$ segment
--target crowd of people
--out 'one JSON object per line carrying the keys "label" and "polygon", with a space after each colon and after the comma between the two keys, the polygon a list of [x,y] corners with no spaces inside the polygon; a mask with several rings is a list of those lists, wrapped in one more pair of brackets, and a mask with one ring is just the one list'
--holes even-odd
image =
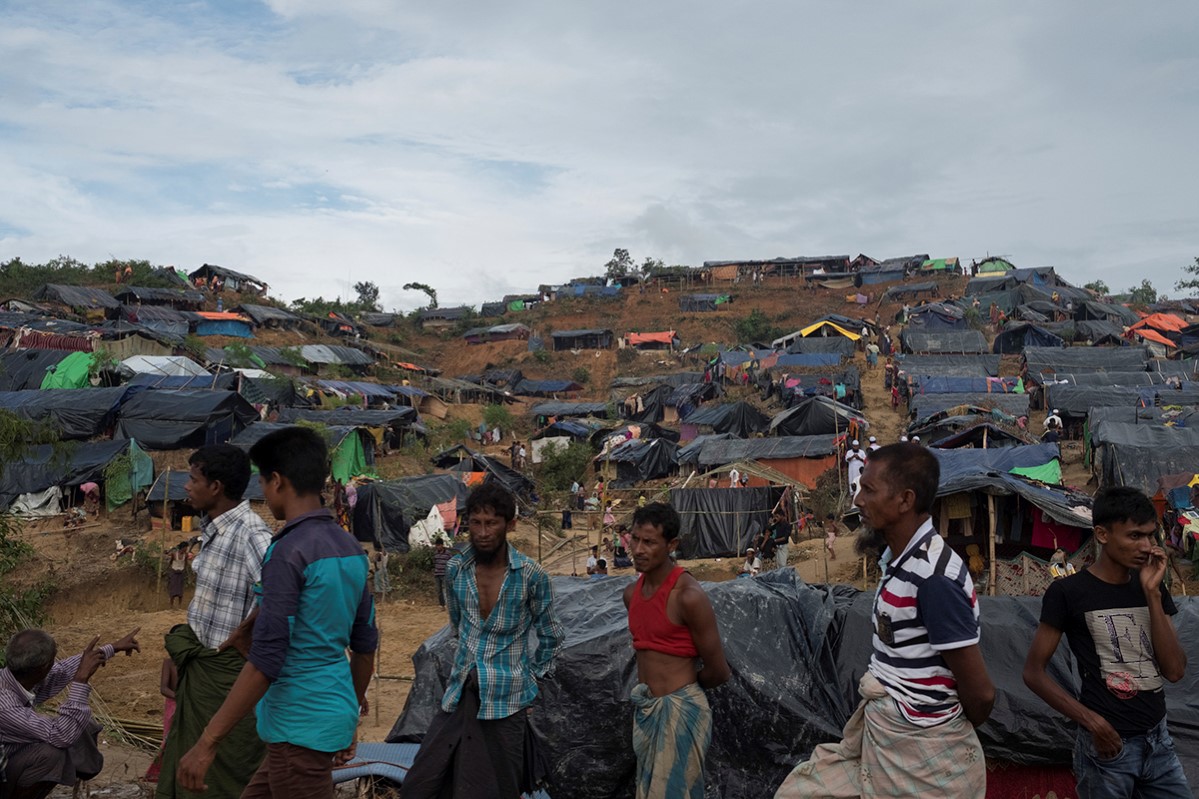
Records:
{"label": "crowd of people", "polygon": [[[207,516],[194,564],[198,583],[186,622],[168,632],[165,643],[176,677],[162,680],[176,707],[163,750],[157,796],[333,797],[332,769],[354,757],[358,716],[365,712],[377,636],[366,555],[321,504],[328,453],[319,434],[288,427],[264,437],[246,455],[231,447],[205,447],[193,455],[187,493]],[[779,784],[775,797],[984,796],[987,766],[976,728],[988,719],[997,697],[980,646],[980,609],[968,568],[933,527],[930,514],[939,481],[939,463],[930,451],[911,441],[870,450],[856,476],[854,501],[863,520],[857,546],[881,553],[882,578],[872,608],[873,651],[859,685],[861,702],[844,726],[842,741],[820,745]],[[1154,537],[1157,519],[1151,500],[1132,488],[1108,488],[1095,497],[1093,526],[1099,554],[1093,566],[1055,581],[1046,593],[1023,675],[1030,690],[1080,726],[1073,759],[1081,797],[1191,796],[1166,726],[1163,684],[1183,677],[1187,660],[1170,618],[1177,610],[1163,583],[1167,559]],[[467,542],[455,552],[439,543],[434,560],[439,599],[447,610],[457,647],[440,704],[402,786],[404,799],[515,797],[539,784],[538,736],[530,726],[529,711],[557,665],[566,639],[549,574],[508,540],[516,525],[516,503],[509,491],[491,481],[473,489],[466,501]],[[705,754],[722,732],[714,723],[708,693],[741,676],[728,663],[715,610],[699,582],[674,561],[682,526],[678,512],[666,502],[640,502],[620,543],[639,575],[622,591],[637,673],[628,743],[635,759],[638,798],[703,798]],[[89,679],[118,652],[140,652],[137,630],[104,647],[94,640],[78,655],[59,662],[53,637],[41,630],[25,630],[10,638],[0,679],[0,738],[5,798],[45,797],[53,788],[95,775],[102,767],[89,700]],[[1047,667],[1064,634],[1078,664],[1081,690],[1077,693],[1052,678]],[[273,535],[242,499],[254,463],[269,507],[284,527]],[[791,528],[777,513],[766,535],[784,561]],[[34,709],[65,690],[68,695],[51,717]]]}

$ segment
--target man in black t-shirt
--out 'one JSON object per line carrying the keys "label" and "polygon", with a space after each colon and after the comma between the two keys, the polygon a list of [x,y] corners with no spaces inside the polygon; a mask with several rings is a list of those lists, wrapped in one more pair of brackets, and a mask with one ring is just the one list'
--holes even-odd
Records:
{"label": "man in black t-shirt", "polygon": [[[1025,684],[1051,706],[1079,724],[1074,753],[1074,768],[1080,799],[1141,796],[1184,799],[1192,796],[1167,729],[1163,679],[1175,683],[1183,677],[1187,659],[1170,618],[1177,610],[1163,583],[1167,563],[1164,551],[1156,542],[1157,516],[1151,501],[1136,488],[1118,487],[1102,489],[1095,497],[1093,512],[1094,535],[1100,547],[1099,559],[1090,568],[1051,583],[1044,596],[1040,621],[1024,669]],[[1077,663],[1082,688],[1077,699],[1049,676],[1046,668],[1064,633]]]}
{"label": "man in black t-shirt", "polygon": [[776,568],[786,568],[789,554],[789,545],[793,527],[780,510],[775,510],[773,523],[769,529],[771,539],[774,545]]}

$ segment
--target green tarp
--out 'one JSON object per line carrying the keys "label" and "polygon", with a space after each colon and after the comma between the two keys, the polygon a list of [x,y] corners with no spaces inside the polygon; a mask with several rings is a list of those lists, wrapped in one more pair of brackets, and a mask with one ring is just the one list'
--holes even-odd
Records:
{"label": "green tarp", "polygon": [[107,509],[112,510],[130,501],[134,493],[150,486],[154,482],[153,461],[138,445],[135,440],[130,440],[127,456],[121,456],[111,462],[105,469],[105,493]]}
{"label": "green tarp", "polygon": [[331,473],[336,481],[346,484],[354,477],[364,475],[375,476],[367,461],[362,436],[355,433],[345,437],[339,445],[334,448],[331,454]]}
{"label": "green tarp", "polygon": [[94,360],[94,354],[83,352],[75,352],[68,355],[51,370],[47,372],[41,384],[40,389],[72,389],[83,388],[89,385],[89,373]]}
{"label": "green tarp", "polygon": [[1055,459],[1043,465],[1031,467],[1016,467],[1011,469],[1010,473],[1022,476],[1050,485],[1062,485],[1062,479],[1060,461]]}

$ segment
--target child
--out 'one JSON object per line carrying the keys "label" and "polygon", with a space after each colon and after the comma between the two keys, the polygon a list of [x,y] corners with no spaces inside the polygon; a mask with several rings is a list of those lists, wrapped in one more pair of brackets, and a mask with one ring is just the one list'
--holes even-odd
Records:
{"label": "child", "polygon": [[368,562],[358,542],[338,526],[331,512],[321,506],[321,492],[328,474],[329,458],[324,438],[309,428],[288,427],[265,436],[250,449],[250,459],[257,468],[265,500],[275,518],[286,522],[271,542],[262,567],[260,606],[232,637],[231,644],[243,649],[252,628],[246,664],[225,701],[208,724],[199,741],[179,763],[179,784],[188,791],[203,791],[205,776],[221,739],[251,710],[256,710],[258,734],[268,747],[265,759],[243,792],[242,799],[333,799],[332,766],[353,758],[359,713],[364,709],[377,641],[372,595],[367,582]]}
{"label": "child", "polygon": [[[163,724],[163,747],[166,741],[176,709],[175,693],[178,683],[178,674],[176,666],[170,657],[165,657],[163,661],[160,673],[160,692],[164,697]],[[145,774],[144,779],[151,782],[157,782],[161,767],[162,747],[160,747],[159,752]]]}

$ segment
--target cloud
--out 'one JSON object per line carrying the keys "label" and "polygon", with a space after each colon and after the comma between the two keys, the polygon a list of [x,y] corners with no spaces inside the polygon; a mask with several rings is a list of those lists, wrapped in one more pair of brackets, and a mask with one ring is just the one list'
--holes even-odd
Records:
{"label": "cloud", "polygon": [[600,270],[615,246],[680,264],[735,257],[868,252],[879,257],[914,252],[968,258],[1001,252],[1023,265],[1055,264],[1075,283],[1101,277],[1117,288],[1133,270],[1167,289],[1195,254],[1194,148],[1199,80],[1193,41],[1199,10],[1184,2],[1163,2],[1151,17],[1111,1],[1091,4],[1086,13],[1022,1],[986,11],[945,2],[847,7],[761,1],[733,8],[668,2],[619,7],[538,2],[439,4],[273,0],[264,4],[9,3],[0,30],[0,120],[0,257],[39,261],[64,253],[86,261],[135,256],[186,267],[218,262],[262,276],[283,297],[347,294],[358,279],[379,283],[385,304],[408,309],[424,299],[399,287],[413,280],[432,283],[444,303],[479,301]]}

